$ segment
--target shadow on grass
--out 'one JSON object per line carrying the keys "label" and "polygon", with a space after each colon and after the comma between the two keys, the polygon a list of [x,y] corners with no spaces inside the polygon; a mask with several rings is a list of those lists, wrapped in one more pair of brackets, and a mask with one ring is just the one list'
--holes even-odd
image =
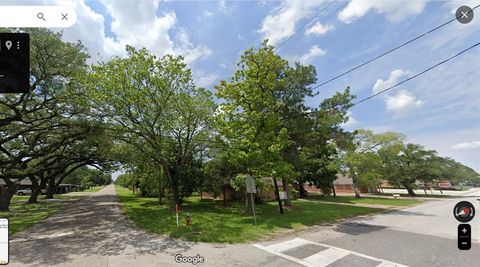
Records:
{"label": "shadow on grass", "polygon": [[[254,224],[251,208],[247,208],[243,202],[230,202],[228,206],[223,206],[223,201],[217,201],[213,200],[203,201],[197,198],[187,199],[182,206],[179,214],[181,226],[177,228],[175,215],[168,203],[159,205],[155,198],[132,197],[128,191],[121,189],[117,189],[125,211],[129,218],[140,228],[150,232],[158,233],[193,241],[232,243],[238,243],[256,240],[266,236],[273,235],[281,229],[298,229],[304,226],[311,226],[330,222],[348,217],[382,211],[382,209],[378,209],[302,201],[293,201],[293,208],[284,208],[284,214],[279,214],[277,202],[270,202],[256,206],[257,225]],[[191,217],[192,225],[189,227],[185,226],[185,216],[188,212]]]}
{"label": "shadow on grass", "polygon": [[[62,211],[36,224],[26,231],[22,232],[12,240],[10,247],[11,261],[20,265],[45,266],[68,264],[75,258],[99,255],[108,257],[109,256],[124,255],[127,249],[138,256],[160,253],[165,253],[173,255],[190,249],[190,244],[169,238],[163,238],[139,231],[128,222],[121,212],[121,207],[115,195],[93,195],[93,196],[65,205]],[[146,210],[139,213],[138,221],[144,216],[151,216],[152,209],[142,208]],[[143,203],[131,197],[130,201],[137,203]]]}

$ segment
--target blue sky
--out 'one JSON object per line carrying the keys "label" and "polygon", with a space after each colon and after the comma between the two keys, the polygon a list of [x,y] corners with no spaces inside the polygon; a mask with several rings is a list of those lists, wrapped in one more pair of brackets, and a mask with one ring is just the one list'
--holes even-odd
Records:
{"label": "blue sky", "polygon": [[[42,1],[45,4],[57,3],[75,6],[79,18],[75,26],[64,30],[64,39],[70,41],[81,40],[89,49],[93,62],[124,54],[124,44],[131,44],[137,47],[146,47],[158,55],[168,53],[183,54],[193,71],[197,84],[213,90],[213,85],[221,79],[230,79],[239,56],[246,49],[257,45],[265,38],[270,38],[272,45],[281,43],[308,22],[318,10],[327,5],[329,1],[318,0],[292,1],[144,1],[83,0],[65,1]],[[366,128],[378,131],[396,131],[406,134],[409,141],[419,143],[431,149],[436,149],[442,156],[449,156],[480,171],[480,46],[452,61],[385,94],[352,108],[350,121],[343,127],[349,129]],[[319,83],[338,74],[428,30],[452,18],[457,7],[463,4],[474,6],[480,4],[480,0],[451,1],[399,0],[352,0],[348,1],[335,1],[319,16],[278,50],[279,54],[290,60],[314,65],[317,69]],[[309,106],[317,106],[322,99],[350,86],[359,99],[366,97],[416,73],[480,41],[480,7],[473,21],[468,24],[452,23],[438,31],[379,60],[318,89],[321,94],[306,101]]]}

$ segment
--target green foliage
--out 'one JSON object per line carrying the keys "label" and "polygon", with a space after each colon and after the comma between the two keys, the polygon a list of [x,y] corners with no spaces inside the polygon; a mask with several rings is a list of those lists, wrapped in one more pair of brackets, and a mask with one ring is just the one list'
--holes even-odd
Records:
{"label": "green foliage", "polygon": [[400,134],[392,132],[381,133],[377,134],[370,130],[361,130],[356,131],[352,137],[351,146],[347,146],[343,151],[342,158],[342,167],[345,173],[354,178],[356,183],[373,188],[374,188],[384,179],[389,179],[390,175],[384,171],[383,165],[384,159],[381,155],[391,151],[395,151],[402,143],[405,137]]}
{"label": "green foliage", "polygon": [[[182,57],[175,57],[168,55],[158,58],[145,49],[137,50],[131,46],[127,46],[127,58],[116,57],[108,62],[93,66],[87,81],[87,92],[85,101],[96,108],[96,112],[109,121],[116,134],[116,138],[121,141],[119,145],[123,143],[136,150],[134,155],[142,154],[139,158],[125,157],[122,163],[133,166],[139,174],[152,174],[149,170],[162,168],[162,177],[168,184],[173,194],[174,202],[178,203],[181,196],[190,194],[196,185],[197,169],[192,161],[197,155],[200,143],[196,140],[208,137],[215,106],[211,93],[205,89],[196,87],[193,82],[190,69],[186,67]],[[139,164],[139,160],[143,160],[144,164]]]}
{"label": "green foliage", "polygon": [[79,185],[83,189],[87,189],[94,186],[101,186],[111,184],[112,182],[111,174],[105,173],[99,170],[86,167],[82,167],[77,169],[71,173],[65,178],[63,182],[69,184],[75,184]]}

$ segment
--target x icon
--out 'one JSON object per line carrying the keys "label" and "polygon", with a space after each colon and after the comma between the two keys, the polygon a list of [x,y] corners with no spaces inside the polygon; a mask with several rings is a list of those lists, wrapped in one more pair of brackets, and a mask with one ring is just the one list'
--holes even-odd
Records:
{"label": "x icon", "polygon": [[69,13],[65,14],[61,14],[62,16],[62,22],[64,20],[68,20],[68,16],[67,18],[68,14]]}

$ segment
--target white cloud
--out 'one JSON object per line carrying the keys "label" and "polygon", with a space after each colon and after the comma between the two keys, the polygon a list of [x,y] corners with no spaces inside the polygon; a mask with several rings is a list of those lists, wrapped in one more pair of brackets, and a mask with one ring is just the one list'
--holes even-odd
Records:
{"label": "white cloud", "polygon": [[226,2],[228,1],[224,0],[220,0],[219,3],[219,7],[218,7],[221,12],[225,14],[229,14],[229,12]]}
{"label": "white cloud", "polygon": [[339,20],[345,23],[350,23],[359,18],[363,16],[367,13],[372,9],[378,13],[383,14],[391,21],[400,21],[409,16],[414,15],[420,14],[424,9],[428,0],[403,1],[401,0],[351,0],[347,5],[338,15]]}
{"label": "white cloud", "polygon": [[287,0],[280,3],[280,6],[271,11],[263,21],[259,32],[263,34],[263,38],[269,38],[270,43],[274,45],[294,34],[296,25],[300,20],[309,16],[315,11],[318,6],[322,4],[325,0],[309,0],[305,1],[291,0]]}
{"label": "white cloud", "polygon": [[468,142],[464,142],[456,144],[450,147],[453,149],[456,150],[471,150],[480,149],[480,141],[472,141]]}
{"label": "white cloud", "polygon": [[207,58],[212,54],[212,51],[207,47],[203,45],[199,45],[195,47],[190,41],[190,37],[188,33],[185,29],[178,29],[176,36],[176,40],[178,44],[173,50],[173,54],[181,54],[184,58],[186,63],[190,63]]}
{"label": "white cloud", "polygon": [[[480,161],[477,160],[480,158],[480,151],[478,145],[476,149],[463,149],[453,148],[457,145],[464,143],[472,143],[476,142],[479,144],[480,128],[476,128],[460,130],[451,127],[443,131],[439,131],[417,134],[419,133],[412,133],[407,135],[410,142],[418,143],[423,145],[427,148],[437,150],[441,156],[448,156],[473,168],[478,172],[480,172]],[[472,142],[466,140],[478,140]],[[464,147],[467,145],[463,145],[460,147]]]}
{"label": "white cloud", "polygon": [[311,27],[309,28],[305,31],[306,36],[307,35],[316,35],[316,36],[325,34],[330,31],[333,30],[334,26],[332,25],[324,25],[319,22],[318,22]]}
{"label": "white cloud", "polygon": [[[190,40],[188,33],[183,29],[175,27],[177,19],[175,12],[171,11],[157,15],[160,4],[160,0],[143,1],[124,1],[102,0],[101,1],[109,15],[112,19],[110,31],[115,36],[106,36],[106,30],[105,17],[101,14],[97,13],[86,4],[86,0],[80,0],[71,2],[78,14],[78,22],[72,27],[64,30],[64,39],[68,41],[74,41],[81,40],[88,49],[92,57],[92,61],[103,60],[115,55],[125,56],[125,47],[127,44],[135,46],[137,48],[146,48],[157,55],[161,56],[168,53],[177,55],[182,53],[185,57],[188,64],[196,60],[203,59],[211,54],[211,50],[202,45],[194,46]],[[176,32],[175,40],[172,40],[171,34]]]}
{"label": "white cloud", "polygon": [[406,115],[411,112],[415,111],[419,109],[423,106],[425,102],[420,100],[417,100],[415,96],[411,93],[405,90],[400,90],[396,95],[392,96],[387,96],[386,101],[386,106],[387,110],[393,112],[396,117],[402,117]]}
{"label": "white cloud", "polygon": [[347,116],[350,118],[346,121],[348,122],[342,123],[342,126],[346,128],[352,127],[358,124],[358,121],[353,117],[351,112],[349,111],[347,111]]}
{"label": "white cloud", "polygon": [[396,69],[391,72],[388,79],[386,80],[378,79],[375,83],[373,87],[373,93],[376,94],[383,90],[388,88],[398,83],[402,77],[406,76],[411,72],[401,69]]}
{"label": "white cloud", "polygon": [[207,10],[204,11],[204,16],[206,17],[210,17],[214,15],[214,13]]}
{"label": "white cloud", "polygon": [[301,56],[297,59],[298,61],[304,64],[308,64],[312,62],[315,58],[322,56],[326,54],[326,50],[323,49],[316,45],[315,45],[311,47],[307,53]]}
{"label": "white cloud", "polygon": [[206,73],[203,71],[194,71],[193,77],[194,76],[195,83],[197,86],[206,88],[211,86],[219,79],[218,75],[210,73],[211,74]]}

